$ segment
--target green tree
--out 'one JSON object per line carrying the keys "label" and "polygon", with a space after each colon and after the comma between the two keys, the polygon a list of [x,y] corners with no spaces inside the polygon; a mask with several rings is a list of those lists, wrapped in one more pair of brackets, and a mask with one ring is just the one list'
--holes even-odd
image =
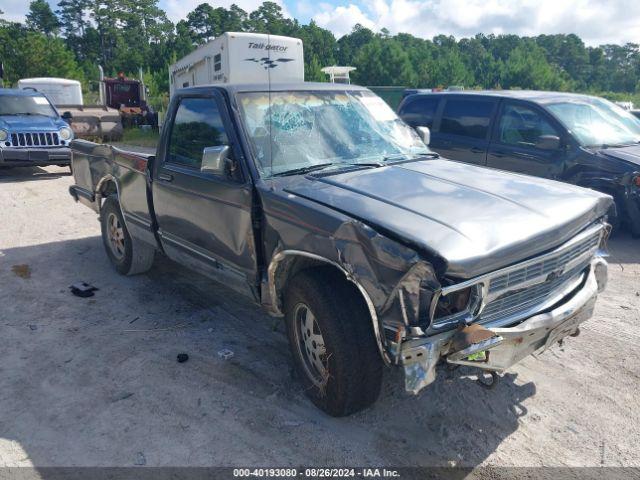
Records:
{"label": "green tree", "polygon": [[558,69],[548,63],[543,49],[534,44],[517,46],[510,54],[504,66],[501,82],[502,86],[506,88],[538,89],[543,90],[564,90],[568,88],[569,82],[564,78]]}
{"label": "green tree", "polygon": [[80,81],[84,80],[83,73],[75,59],[73,54],[60,38],[52,38],[42,33],[28,29],[19,24],[14,23],[0,27],[0,58],[4,60],[5,78],[11,85],[21,78],[46,76],[76,79]]}
{"label": "green tree", "polygon": [[58,19],[47,2],[44,0],[35,0],[30,3],[29,10],[26,16],[26,23],[27,27],[47,35],[57,35],[60,29],[60,23]]}

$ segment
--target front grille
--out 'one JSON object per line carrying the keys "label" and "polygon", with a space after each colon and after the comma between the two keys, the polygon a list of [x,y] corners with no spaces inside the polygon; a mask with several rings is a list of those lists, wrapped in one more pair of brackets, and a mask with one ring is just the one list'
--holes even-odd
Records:
{"label": "front grille", "polygon": [[553,292],[557,290],[567,282],[575,277],[590,264],[590,257],[582,262],[576,267],[562,275],[535,285],[518,290],[513,290],[499,297],[487,304],[479,318],[479,322],[490,322],[497,319],[518,314],[527,310],[536,305],[542,304],[545,300],[549,298]]}
{"label": "front grille", "polygon": [[547,275],[565,266],[582,255],[598,246],[600,239],[599,231],[597,234],[588,237],[574,246],[555,257],[545,259],[522,268],[511,271],[507,273],[491,279],[489,287],[489,294],[494,293],[497,291],[513,288],[532,279],[543,275]]}
{"label": "front grille", "polygon": [[489,322],[503,318],[512,317],[529,310],[537,305],[541,305],[557,291],[572,280],[577,278],[580,272],[587,268],[600,243],[602,229],[598,229],[566,248],[560,248],[557,252],[541,256],[539,261],[530,261],[521,267],[515,266],[489,280],[489,299],[479,318],[479,322]]}
{"label": "front grille", "polygon": [[17,133],[11,133],[10,137],[11,147],[23,147],[27,148],[32,147],[37,147],[62,146],[57,132],[21,132]]}

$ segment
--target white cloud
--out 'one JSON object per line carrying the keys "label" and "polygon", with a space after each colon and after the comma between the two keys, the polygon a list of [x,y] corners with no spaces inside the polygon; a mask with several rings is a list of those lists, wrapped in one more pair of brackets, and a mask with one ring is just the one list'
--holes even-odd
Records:
{"label": "white cloud", "polygon": [[342,6],[332,7],[325,4],[320,7],[325,10],[312,17],[319,25],[332,31],[335,35],[339,37],[350,32],[352,28],[355,24],[360,24],[371,29],[376,29],[376,23],[363,13],[358,6],[351,4],[347,6]]}
{"label": "white cloud", "polygon": [[561,33],[576,33],[590,45],[609,43],[640,42],[640,2],[625,0],[522,0],[518,1],[508,0],[364,0],[360,3],[343,6],[324,7],[313,17],[319,25],[329,28],[337,35],[348,33],[356,22],[377,30],[385,27],[393,33],[406,32],[425,38],[429,38],[439,34],[453,35],[457,37],[470,36],[480,33],[491,34],[512,33],[520,35],[531,35]]}

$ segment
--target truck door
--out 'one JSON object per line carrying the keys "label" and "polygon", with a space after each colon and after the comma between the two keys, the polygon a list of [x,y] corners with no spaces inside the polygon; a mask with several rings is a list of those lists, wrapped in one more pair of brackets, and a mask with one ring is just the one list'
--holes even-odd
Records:
{"label": "truck door", "polygon": [[505,100],[502,104],[487,156],[487,165],[495,168],[548,178],[559,178],[563,170],[568,152],[562,141],[562,129],[546,112],[531,103],[511,100]]}
{"label": "truck door", "polygon": [[472,95],[454,96],[447,95],[440,119],[435,121],[434,132],[431,137],[431,148],[447,158],[477,165],[485,165],[491,126],[497,102],[494,98],[476,97]]}
{"label": "truck door", "polygon": [[[203,95],[189,94],[175,98],[167,127],[163,133],[152,185],[153,204],[158,225],[158,232],[164,249],[168,256],[205,274],[216,277],[223,276],[226,283],[233,287],[244,287],[255,284],[257,268],[251,216],[252,188],[239,168],[241,155],[239,144],[233,131],[224,100],[219,92],[214,91]],[[226,145],[230,147],[229,158],[233,159],[238,167],[233,172],[212,173],[211,169],[202,169],[203,152],[206,147],[218,147]]]}

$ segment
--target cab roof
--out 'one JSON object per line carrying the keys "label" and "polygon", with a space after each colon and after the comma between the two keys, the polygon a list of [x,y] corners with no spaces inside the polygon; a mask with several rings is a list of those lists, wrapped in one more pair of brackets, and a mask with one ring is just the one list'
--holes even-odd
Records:
{"label": "cab roof", "polygon": [[580,100],[587,100],[596,98],[592,96],[581,94],[562,92],[546,91],[524,90],[480,90],[458,91],[444,91],[436,92],[425,90],[416,89],[414,90],[408,90],[406,98],[415,95],[439,95],[462,96],[483,96],[503,98],[510,98],[530,101],[541,104],[552,103],[563,101]]}
{"label": "cab roof", "polygon": [[45,96],[43,93],[29,88],[29,89],[5,88],[0,88],[0,96]]}
{"label": "cab roof", "polygon": [[203,93],[212,89],[220,89],[225,90],[232,94],[244,92],[265,92],[270,91],[274,92],[299,91],[366,91],[367,89],[361,86],[335,83],[321,82],[296,82],[292,83],[284,82],[285,83],[275,82],[270,85],[265,83],[243,84],[217,84],[198,86],[176,90],[176,94],[195,93]]}

